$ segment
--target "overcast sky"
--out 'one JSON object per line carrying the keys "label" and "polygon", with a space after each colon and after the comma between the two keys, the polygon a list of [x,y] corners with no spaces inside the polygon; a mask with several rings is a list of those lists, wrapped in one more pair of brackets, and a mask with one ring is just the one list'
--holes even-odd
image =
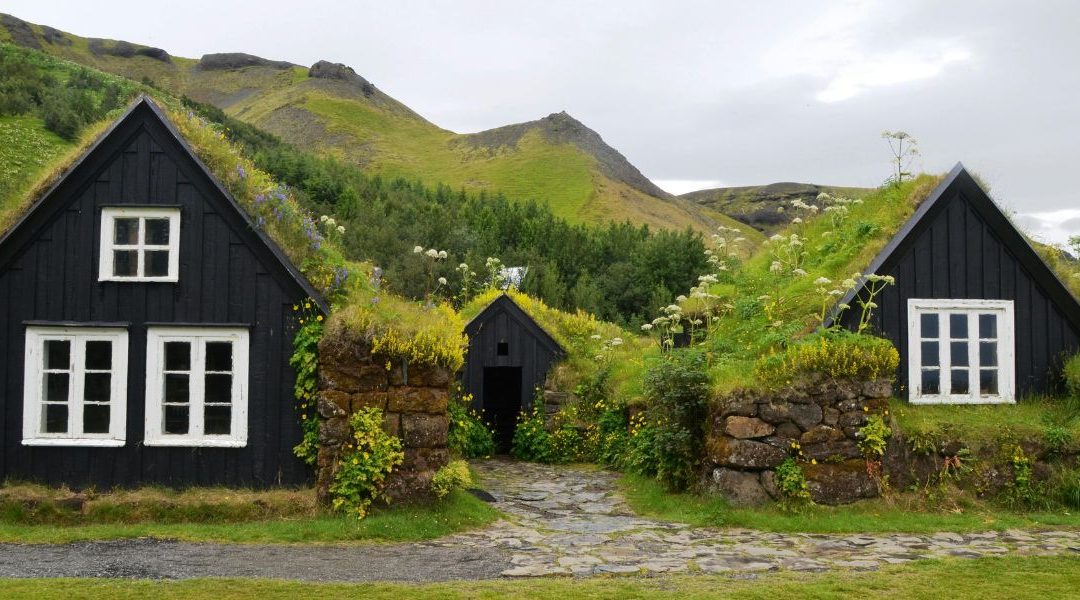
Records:
{"label": "overcast sky", "polygon": [[1080,234],[1080,199],[1077,195],[1077,150],[1080,138],[1080,1],[733,2],[543,1],[370,2],[265,0],[251,3],[196,0],[148,3],[144,0],[5,0],[1,11],[86,36],[115,38],[162,47],[174,55],[196,57],[209,52],[241,51],[307,65],[321,58],[344,63],[439,126],[462,133],[538,118],[563,109],[594,129],[658,184],[676,193],[707,187],[793,181],[862,186],[878,185],[889,174],[888,149],[879,132],[901,128],[917,138],[923,153],[915,168],[943,173],[959,160],[990,184],[992,194],[1038,236],[1061,241],[1069,233]]}

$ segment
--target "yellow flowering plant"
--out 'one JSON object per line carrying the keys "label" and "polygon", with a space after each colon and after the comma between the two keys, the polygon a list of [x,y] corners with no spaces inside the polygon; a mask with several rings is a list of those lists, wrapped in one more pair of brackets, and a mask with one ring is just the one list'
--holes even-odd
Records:
{"label": "yellow flowering plant", "polygon": [[389,476],[405,460],[402,443],[398,437],[390,435],[383,430],[383,411],[377,408],[369,407],[360,410],[351,415],[349,422],[352,432],[352,441],[340,457],[334,477],[329,489],[333,508],[360,519],[365,517],[372,502],[382,494]]}

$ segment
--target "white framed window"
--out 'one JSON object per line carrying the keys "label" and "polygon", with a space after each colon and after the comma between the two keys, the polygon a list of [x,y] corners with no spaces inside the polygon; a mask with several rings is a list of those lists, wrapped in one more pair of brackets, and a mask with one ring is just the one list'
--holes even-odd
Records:
{"label": "white framed window", "polygon": [[24,378],[23,445],[40,446],[123,446],[125,442],[126,394],[128,335],[126,329],[118,328],[30,326],[26,331]]}
{"label": "white framed window", "polygon": [[909,400],[913,403],[931,404],[948,403],[1014,403],[1015,399],[1013,301],[1007,300],[908,299]]}
{"label": "white framed window", "polygon": [[244,447],[247,439],[247,409],[249,332],[242,328],[199,328],[166,326],[147,328],[146,410],[145,444],[151,446],[197,446]]}
{"label": "white framed window", "polygon": [[99,281],[129,281],[174,282],[178,280],[179,260],[180,208],[110,207],[102,208],[100,234]]}

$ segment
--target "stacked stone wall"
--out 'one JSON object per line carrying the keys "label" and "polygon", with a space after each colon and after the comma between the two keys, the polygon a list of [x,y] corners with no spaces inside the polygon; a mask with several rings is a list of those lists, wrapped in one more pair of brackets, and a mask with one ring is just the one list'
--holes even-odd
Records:
{"label": "stacked stone wall", "polygon": [[333,480],[344,445],[351,439],[349,416],[362,408],[375,407],[384,411],[384,431],[401,438],[406,460],[390,476],[386,492],[391,499],[412,499],[429,495],[431,480],[437,470],[449,462],[449,452],[447,447],[449,386],[453,374],[444,367],[411,365],[402,361],[371,354],[369,343],[362,339],[324,340],[319,345],[319,385],[318,408],[321,419],[316,479],[319,501],[329,502],[329,486]]}

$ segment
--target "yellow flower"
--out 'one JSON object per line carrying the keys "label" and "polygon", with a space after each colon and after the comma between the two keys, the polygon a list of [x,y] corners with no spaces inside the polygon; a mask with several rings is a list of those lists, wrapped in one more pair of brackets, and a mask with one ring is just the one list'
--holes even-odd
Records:
{"label": "yellow flower", "polygon": [[293,310],[296,311],[300,310],[299,309],[299,306],[294,304],[293,306]]}
{"label": "yellow flower", "polygon": [[311,307],[310,303],[306,302],[304,304],[304,308],[306,309],[310,309]]}
{"label": "yellow flower", "polygon": [[359,464],[359,460],[355,458],[354,457],[353,461],[352,461],[354,465],[358,465]]}
{"label": "yellow flower", "polygon": [[321,322],[322,320],[323,322],[323,316],[321,315],[317,315],[316,320]]}
{"label": "yellow flower", "polygon": [[811,464],[816,465],[817,463],[816,459],[811,459]]}
{"label": "yellow flower", "polygon": [[868,412],[868,410],[869,410],[867,406],[863,406],[863,408],[864,412]]}

